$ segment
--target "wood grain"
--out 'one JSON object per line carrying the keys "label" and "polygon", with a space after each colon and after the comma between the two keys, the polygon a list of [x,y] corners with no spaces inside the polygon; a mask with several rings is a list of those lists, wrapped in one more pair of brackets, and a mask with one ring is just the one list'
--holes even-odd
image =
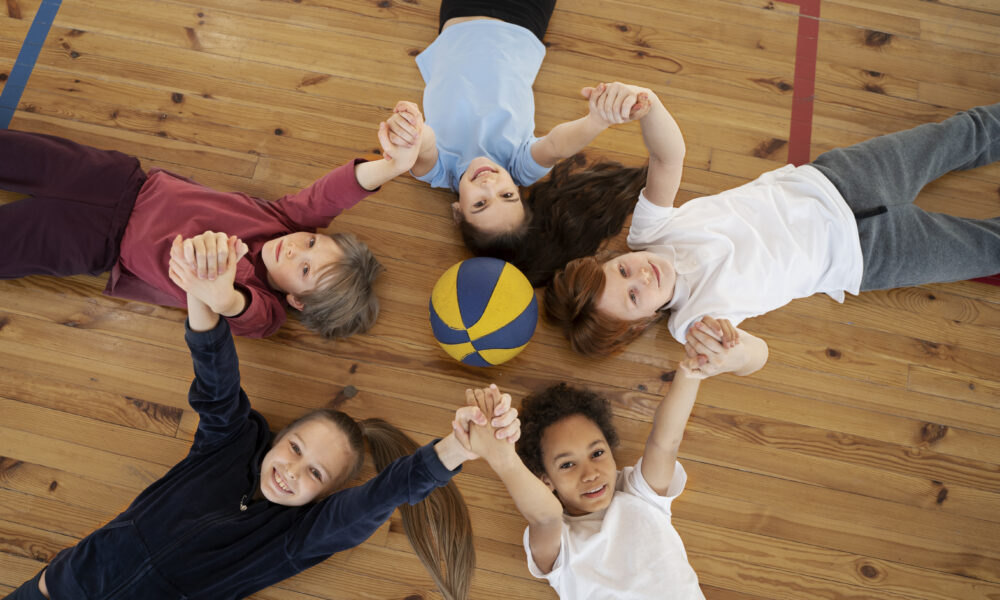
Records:
{"label": "wood grain", "polygon": [[[748,379],[726,376],[704,383],[680,451],[690,482],[674,506],[674,521],[709,600],[992,599],[1000,591],[1000,286],[958,282],[859,295],[840,305],[821,295],[744,323],[771,345],[768,367]],[[398,99],[420,101],[423,84],[413,59],[437,34],[437,3],[430,0],[248,0],[64,0],[11,125],[137,155],[145,168],[161,167],[218,188],[272,200],[299,189],[354,156],[377,156],[376,128]],[[50,558],[108,520],[185,454],[199,422],[185,400],[191,374],[181,311],[101,296],[107,276],[35,277],[0,282],[0,596],[34,575]],[[620,466],[639,458],[654,411],[683,353],[663,328],[651,329],[619,356],[594,361],[571,354],[558,332],[543,322],[526,351],[507,365],[481,370],[456,364],[436,347],[427,325],[427,298],[442,270],[467,256],[450,218],[451,195],[403,176],[337,219],[331,230],[351,231],[368,243],[387,269],[378,287],[383,311],[372,333],[335,343],[317,338],[293,318],[270,340],[237,340],[244,386],[257,410],[279,428],[352,384],[360,392],[343,406],[357,417],[387,417],[423,443],[444,434],[466,387],[495,381],[517,398],[558,379],[587,385],[610,398],[623,442],[617,454]],[[799,17],[797,5],[775,0],[561,0],[546,35],[547,55],[535,85],[537,133],[585,113],[580,87],[619,79],[650,87],[660,94],[685,132],[687,152],[678,203],[743,184],[787,160]],[[823,0],[821,6],[810,156],[1000,99],[1000,9],[994,0]],[[397,514],[363,545],[252,597],[261,600],[441,598],[411,551]],[[470,508],[478,558],[474,598],[554,598],[551,588],[528,574],[521,545],[524,522],[489,466],[473,462],[456,480]],[[1000,163],[934,181],[916,201],[922,208],[978,219],[1000,215]],[[41,0],[16,0],[0,17],[0,86],[9,74]],[[638,166],[647,159],[638,125],[613,128],[593,141],[591,153]],[[0,204],[19,198],[0,191]],[[624,234],[608,244],[624,249]]]}

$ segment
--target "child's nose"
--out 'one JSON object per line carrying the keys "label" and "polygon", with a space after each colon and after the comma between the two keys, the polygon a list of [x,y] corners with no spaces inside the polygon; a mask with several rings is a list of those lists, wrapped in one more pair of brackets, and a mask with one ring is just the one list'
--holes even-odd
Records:
{"label": "child's nose", "polygon": [[647,285],[652,281],[653,275],[651,269],[647,267],[643,267],[640,271],[641,277],[644,284]]}

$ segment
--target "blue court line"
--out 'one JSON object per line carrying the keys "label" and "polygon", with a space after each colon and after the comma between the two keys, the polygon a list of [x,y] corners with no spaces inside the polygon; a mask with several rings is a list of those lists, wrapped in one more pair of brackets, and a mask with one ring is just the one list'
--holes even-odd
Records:
{"label": "blue court line", "polygon": [[43,0],[33,20],[18,56],[0,95],[0,129],[6,129],[11,121],[46,38],[60,6],[62,0]]}

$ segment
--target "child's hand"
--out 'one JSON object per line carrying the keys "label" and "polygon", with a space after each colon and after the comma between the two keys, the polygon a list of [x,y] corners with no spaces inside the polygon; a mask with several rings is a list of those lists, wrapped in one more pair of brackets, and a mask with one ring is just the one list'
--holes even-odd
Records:
{"label": "child's hand", "polygon": [[[187,263],[191,268],[196,270],[197,278],[213,280],[226,269],[230,247],[228,243],[229,237],[226,233],[208,231],[182,241],[180,235],[175,238],[171,251],[171,257]],[[248,250],[247,246],[240,240],[238,248],[241,258]]]}
{"label": "child's hand", "polygon": [[394,109],[393,115],[386,121],[389,132],[389,140],[393,145],[403,147],[411,147],[419,142],[423,127],[423,117],[418,106],[414,103],[406,101],[399,101]]}
{"label": "child's hand", "polygon": [[396,166],[395,170],[401,173],[411,169],[419,156],[424,128],[423,118],[417,106],[413,102],[401,101],[397,104],[392,116],[384,122],[380,123],[378,135],[384,158]]}
{"label": "child's hand", "polygon": [[227,238],[225,244],[226,261],[221,272],[217,273],[214,279],[206,279],[199,277],[198,271],[185,256],[184,248],[185,242],[178,234],[172,245],[168,274],[171,280],[183,290],[207,305],[217,314],[226,314],[234,299],[234,295],[239,294],[235,289],[234,284],[237,262],[247,253],[248,247],[234,235]]}
{"label": "child's hand", "polygon": [[600,84],[596,87],[586,87],[581,90],[583,97],[589,99],[590,117],[598,120],[606,127],[640,119],[649,112],[651,105],[649,98],[653,95],[649,89],[617,82]]}
{"label": "child's hand", "polygon": [[[378,137],[382,150],[382,155],[386,162],[391,164],[393,172],[397,174],[401,174],[411,169],[416,162],[420,152],[420,136],[418,132],[415,142],[411,145],[396,145],[391,141],[390,136],[389,126],[387,122],[379,123]],[[399,135],[394,137],[399,140]]]}
{"label": "child's hand", "polygon": [[737,371],[744,367],[747,361],[746,347],[740,341],[740,330],[736,328],[726,319],[716,319],[707,315],[689,327],[685,349],[687,356],[680,366],[693,377],[704,378],[727,372]]}
{"label": "child's hand", "polygon": [[466,401],[470,406],[465,408],[474,408],[479,416],[492,415],[492,420],[487,424],[485,417],[478,419],[472,419],[462,427],[458,420],[453,424],[456,438],[469,452],[490,461],[513,452],[513,444],[520,438],[520,422],[517,418],[517,410],[510,407],[511,399],[509,394],[501,394],[496,385],[493,384],[488,388],[466,390]]}

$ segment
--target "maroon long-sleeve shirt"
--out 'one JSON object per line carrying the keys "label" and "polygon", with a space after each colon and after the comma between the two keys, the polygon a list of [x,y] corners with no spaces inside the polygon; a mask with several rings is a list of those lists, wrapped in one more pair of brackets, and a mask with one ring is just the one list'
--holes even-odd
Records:
{"label": "maroon long-sleeve shirt", "polygon": [[176,235],[188,238],[210,230],[237,236],[249,246],[249,253],[237,264],[235,285],[247,295],[249,304],[242,314],[228,319],[233,334],[251,337],[266,337],[274,333],[286,319],[285,294],[270,287],[260,252],[264,242],[297,231],[312,231],[329,225],[333,218],[371,193],[360,186],[354,174],[354,166],[363,160],[357,159],[330,172],[303,190],[269,202],[238,193],[217,191],[180,176],[155,168],[149,172],[147,181],[140,191],[120,245],[120,256],[112,271],[104,293],[113,296],[171,306],[186,307],[186,294],[168,278],[170,248]]}

